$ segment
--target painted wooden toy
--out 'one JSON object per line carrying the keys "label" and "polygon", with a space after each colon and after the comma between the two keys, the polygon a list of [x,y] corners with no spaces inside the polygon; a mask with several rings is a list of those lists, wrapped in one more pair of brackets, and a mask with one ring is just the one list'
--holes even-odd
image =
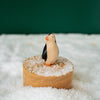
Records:
{"label": "painted wooden toy", "polygon": [[53,64],[54,64],[58,57],[59,52],[58,47],[56,42],[56,38],[54,34],[51,33],[47,36],[46,36],[45,40],[46,38],[46,43],[43,50],[42,57],[45,61],[45,65],[48,66],[52,65]]}
{"label": "painted wooden toy", "polygon": [[74,67],[72,63],[73,62],[71,62],[66,58],[58,56],[59,54],[58,45],[57,47],[56,39],[55,35],[51,33],[52,34],[48,34],[45,39],[46,39],[46,43],[43,50],[42,55],[38,55],[30,57],[25,60],[24,59],[23,66],[23,85],[25,86],[42,87],[51,87],[56,88],[60,89],[58,88],[70,89],[72,87],[72,83]]}

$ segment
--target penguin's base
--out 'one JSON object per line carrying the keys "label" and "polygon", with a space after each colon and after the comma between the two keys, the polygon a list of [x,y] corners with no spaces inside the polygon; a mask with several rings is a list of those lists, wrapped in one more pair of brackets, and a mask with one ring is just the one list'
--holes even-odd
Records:
{"label": "penguin's base", "polygon": [[33,56],[35,57],[31,57],[27,59],[23,62],[23,85],[26,86],[41,87],[46,87],[61,88],[70,89],[72,87],[72,83],[73,73],[74,67],[72,63],[67,59],[62,57],[59,57],[57,61],[56,61],[54,65],[48,66],[45,65],[45,61],[40,57],[42,56]]}

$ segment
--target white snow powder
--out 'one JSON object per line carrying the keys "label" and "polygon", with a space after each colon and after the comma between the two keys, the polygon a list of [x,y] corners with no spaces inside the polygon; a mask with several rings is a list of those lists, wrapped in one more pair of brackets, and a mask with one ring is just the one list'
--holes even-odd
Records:
{"label": "white snow powder", "polygon": [[44,64],[45,62],[42,58],[41,56],[33,56],[35,57],[31,57],[25,60],[24,63],[23,63],[25,67],[29,72],[44,76],[59,76],[64,75],[72,71],[73,71],[73,64],[67,59],[63,57],[58,57],[58,58],[54,65],[52,65],[48,67]]}
{"label": "white snow powder", "polygon": [[[23,69],[22,71],[23,60],[31,56],[37,55],[41,55],[44,46],[46,33],[45,35],[41,34],[42,35],[1,35],[0,38],[0,100],[100,100],[100,35],[92,35],[72,34],[56,34],[57,43],[59,48],[59,55],[66,58],[70,59],[74,64],[75,68],[74,72],[72,85],[72,89],[66,90],[68,89],[58,89],[47,87],[40,88],[28,87],[23,87]],[[32,63],[34,63],[33,60]]]}

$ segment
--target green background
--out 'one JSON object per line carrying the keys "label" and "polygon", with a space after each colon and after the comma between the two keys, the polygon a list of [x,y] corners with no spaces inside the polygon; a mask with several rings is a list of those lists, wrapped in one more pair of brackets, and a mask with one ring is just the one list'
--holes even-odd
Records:
{"label": "green background", "polygon": [[0,0],[0,33],[45,33],[58,32],[56,33],[62,32],[67,33],[65,32],[78,33],[100,33],[100,0],[16,0]]}

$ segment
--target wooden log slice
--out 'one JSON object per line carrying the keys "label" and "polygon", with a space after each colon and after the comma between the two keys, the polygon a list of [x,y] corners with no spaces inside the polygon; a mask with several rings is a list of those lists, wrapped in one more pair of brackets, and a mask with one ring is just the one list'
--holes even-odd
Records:
{"label": "wooden log slice", "polygon": [[57,61],[56,61],[54,65],[49,66],[49,67],[45,65],[45,61],[43,60],[41,56],[33,56],[35,57],[31,57],[27,59],[23,62],[23,85],[26,86],[41,87],[48,87],[59,88],[63,88],[70,89],[72,87],[72,83],[73,73],[74,67],[72,63],[67,59],[62,57],[59,57]]}

